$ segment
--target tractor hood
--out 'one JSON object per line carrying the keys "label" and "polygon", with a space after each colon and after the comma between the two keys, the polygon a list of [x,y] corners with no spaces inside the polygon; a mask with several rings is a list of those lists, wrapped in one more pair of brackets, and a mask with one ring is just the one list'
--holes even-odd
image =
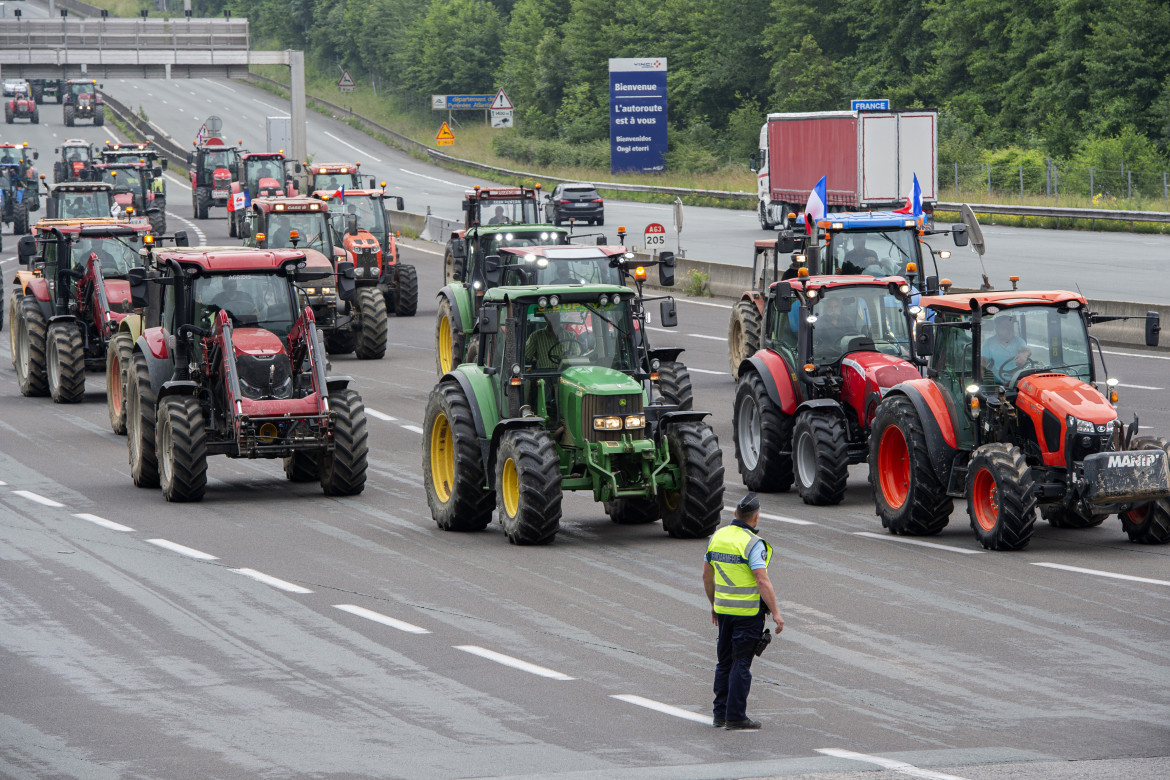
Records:
{"label": "tractor hood", "polygon": [[133,195],[129,192],[119,192],[114,195],[114,199],[117,204],[124,207],[129,206],[133,204]]}
{"label": "tractor hood", "polygon": [[1017,405],[1031,410],[1048,410],[1062,419],[1070,415],[1078,419],[1098,424],[1110,422],[1117,418],[1116,410],[1098,390],[1079,379],[1060,374],[1035,374],[1022,379],[1017,383],[1018,394]]}
{"label": "tractor hood", "polygon": [[213,180],[216,182],[217,186],[227,186],[227,184],[231,179],[231,173],[227,168],[219,167],[214,170],[213,175]]}
{"label": "tractor hood", "polygon": [[644,390],[639,383],[627,374],[612,369],[596,366],[573,366],[564,370],[561,375],[560,384],[570,391],[581,391],[585,394],[594,395],[618,395],[641,394]]}
{"label": "tractor hood", "polygon": [[284,344],[281,339],[269,331],[261,328],[251,328],[241,327],[234,330],[232,334],[232,340],[236,356],[270,356],[283,353],[285,349]]}
{"label": "tractor hood", "polygon": [[274,178],[268,177],[261,177],[257,183],[257,193],[252,197],[278,196],[283,194],[283,185]]}
{"label": "tractor hood", "polygon": [[866,351],[847,354],[841,361],[841,402],[855,412],[858,424],[865,428],[869,425],[881,399],[889,389],[902,382],[922,378],[919,370],[905,359],[883,353]]}
{"label": "tractor hood", "polygon": [[117,279],[107,279],[104,283],[107,300],[111,309],[116,312],[129,307],[131,302],[130,285],[128,281]]}

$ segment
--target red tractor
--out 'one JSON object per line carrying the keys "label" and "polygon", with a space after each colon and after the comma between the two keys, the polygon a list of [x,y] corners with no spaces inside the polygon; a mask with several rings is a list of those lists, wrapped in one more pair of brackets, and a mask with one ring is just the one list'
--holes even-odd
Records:
{"label": "red tractor", "polygon": [[39,124],[39,112],[37,104],[33,97],[29,94],[27,86],[21,86],[13,97],[5,100],[5,120],[7,124],[13,124],[16,119],[28,119],[33,124]]}
{"label": "red tractor", "polygon": [[[290,185],[290,194],[306,194],[320,191],[332,194],[344,188],[347,198],[351,190],[361,190],[366,185],[359,172],[361,162],[353,163],[312,163],[299,168],[296,176],[291,177],[294,183]],[[371,191],[375,188],[375,177],[369,177],[368,186]],[[299,179],[305,188],[304,192],[299,192],[300,186],[294,182]]]}
{"label": "red tractor", "polygon": [[55,151],[60,155],[60,159],[54,162],[54,183],[73,181],[87,181],[92,180],[92,170],[95,160],[89,144],[85,139],[67,139]]}
{"label": "red tractor", "polygon": [[77,119],[91,119],[95,127],[104,125],[105,111],[101,96],[98,90],[99,86],[95,80],[76,79],[63,82],[61,86],[61,92],[63,104],[63,120],[66,127],[74,127]]}
{"label": "red tractor", "polygon": [[[1117,379],[1098,376],[1088,329],[1093,323],[1132,318],[1091,313],[1081,294],[1065,291],[1008,291],[923,297],[922,304],[935,315],[933,322],[918,323],[918,353],[930,356],[927,376],[901,383],[885,394],[874,417],[869,450],[870,479],[883,526],[896,535],[932,535],[947,526],[955,498],[966,498],[971,527],[980,544],[993,551],[1025,548],[1032,536],[1037,509],[1054,527],[1091,528],[1115,512],[1131,541],[1148,544],[1170,542],[1170,442],[1158,436],[1139,435],[1136,415],[1131,425],[1122,424],[1117,414]],[[1146,344],[1156,346],[1161,322],[1156,312],[1145,315]],[[1097,357],[1105,374],[1103,353],[1097,344]]]}
{"label": "red tractor", "polygon": [[760,349],[740,363],[732,418],[737,462],[745,485],[752,491],[787,491],[795,481],[804,503],[819,505],[837,504],[844,498],[849,465],[865,462],[875,410],[889,387],[922,376],[912,337],[918,308],[910,304],[911,287],[903,277],[809,276],[805,274],[769,285]]}
{"label": "red tractor", "polygon": [[229,226],[229,237],[243,237],[240,230],[247,217],[248,208],[252,198],[265,197],[284,197],[286,193],[284,180],[285,156],[281,153],[242,153],[239,157],[238,180],[232,182],[230,188],[231,195],[227,202]]}
{"label": "red tractor", "polygon": [[219,137],[209,137],[201,144],[194,141],[195,151],[188,154],[187,160],[192,191],[192,207],[195,219],[207,220],[210,207],[226,207],[231,196],[231,184],[238,179],[240,149],[236,147],[228,147]]}
{"label": "red tractor", "polygon": [[127,370],[127,437],[131,476],[138,487],[160,487],[168,502],[200,501],[206,489],[208,455],[222,454],[232,458],[283,458],[286,475],[292,481],[318,481],[326,495],[353,496],[365,489],[368,441],[364,403],[347,378],[327,376],[327,359],[312,309],[300,306],[304,285],[338,285],[344,297],[353,298],[352,268],[343,263],[335,281],[333,267],[296,250],[177,248],[152,253],[146,267],[131,271],[131,293],[136,305],[147,306],[148,288],[159,284],[165,291],[162,307],[150,306],[148,326],[133,345]]}

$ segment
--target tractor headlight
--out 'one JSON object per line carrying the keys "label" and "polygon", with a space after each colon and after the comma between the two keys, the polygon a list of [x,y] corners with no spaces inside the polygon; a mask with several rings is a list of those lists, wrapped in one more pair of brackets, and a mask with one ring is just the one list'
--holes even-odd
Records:
{"label": "tractor headlight", "polygon": [[307,287],[304,292],[308,295],[315,295],[317,292],[317,288],[313,287]]}
{"label": "tractor headlight", "polygon": [[358,266],[354,268],[354,273],[355,277],[359,277],[364,276],[366,272],[366,268],[363,266]]}
{"label": "tractor headlight", "polygon": [[615,416],[596,416],[593,421],[593,426],[594,430],[621,430],[623,426],[623,421],[621,417]]}
{"label": "tractor headlight", "polygon": [[335,289],[331,287],[322,287],[321,290],[322,295],[331,295],[335,293]]}
{"label": "tractor headlight", "polygon": [[560,301],[559,296],[553,295],[549,297],[549,302],[552,307],[557,307]]}
{"label": "tractor headlight", "polygon": [[640,414],[636,415],[629,415],[625,417],[625,429],[641,429],[645,427],[645,416]]}
{"label": "tractor headlight", "polygon": [[1067,423],[1070,428],[1075,428],[1075,432],[1079,434],[1092,434],[1096,433],[1096,428],[1095,424],[1089,421],[1078,419],[1069,415],[1067,419]]}

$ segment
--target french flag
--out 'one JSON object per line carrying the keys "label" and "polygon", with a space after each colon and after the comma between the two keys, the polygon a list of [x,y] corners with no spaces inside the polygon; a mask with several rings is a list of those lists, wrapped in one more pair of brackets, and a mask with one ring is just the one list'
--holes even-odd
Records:
{"label": "french flag", "polygon": [[334,197],[339,198],[342,203],[344,203],[345,193],[345,188],[343,184],[341,187],[333,192],[331,196]]}
{"label": "french flag", "polygon": [[895,210],[893,213],[911,215],[916,217],[923,214],[922,203],[922,194],[919,182],[915,173],[913,176],[913,182],[911,191],[906,199],[906,204],[903,208]]}
{"label": "french flag", "polygon": [[818,219],[822,218],[826,214],[827,191],[827,175],[821,177],[811,192],[806,207],[805,218],[806,231],[810,236],[813,232],[813,227]]}

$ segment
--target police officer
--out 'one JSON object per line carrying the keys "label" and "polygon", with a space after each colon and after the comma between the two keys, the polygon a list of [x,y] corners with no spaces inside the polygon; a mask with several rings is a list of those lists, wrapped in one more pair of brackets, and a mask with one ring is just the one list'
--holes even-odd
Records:
{"label": "police officer", "polygon": [[772,551],[770,545],[756,534],[760,503],[755,493],[748,493],[737,505],[734,522],[717,530],[710,540],[703,570],[703,584],[708,599],[712,605],[712,622],[718,624],[717,661],[714,684],[714,726],[731,730],[760,729],[761,723],[747,717],[746,704],[752,677],[750,670],[756,642],[762,636],[766,614],[773,615],[777,635],[783,630],[784,622],[778,610],[774,590],[767,573]]}

